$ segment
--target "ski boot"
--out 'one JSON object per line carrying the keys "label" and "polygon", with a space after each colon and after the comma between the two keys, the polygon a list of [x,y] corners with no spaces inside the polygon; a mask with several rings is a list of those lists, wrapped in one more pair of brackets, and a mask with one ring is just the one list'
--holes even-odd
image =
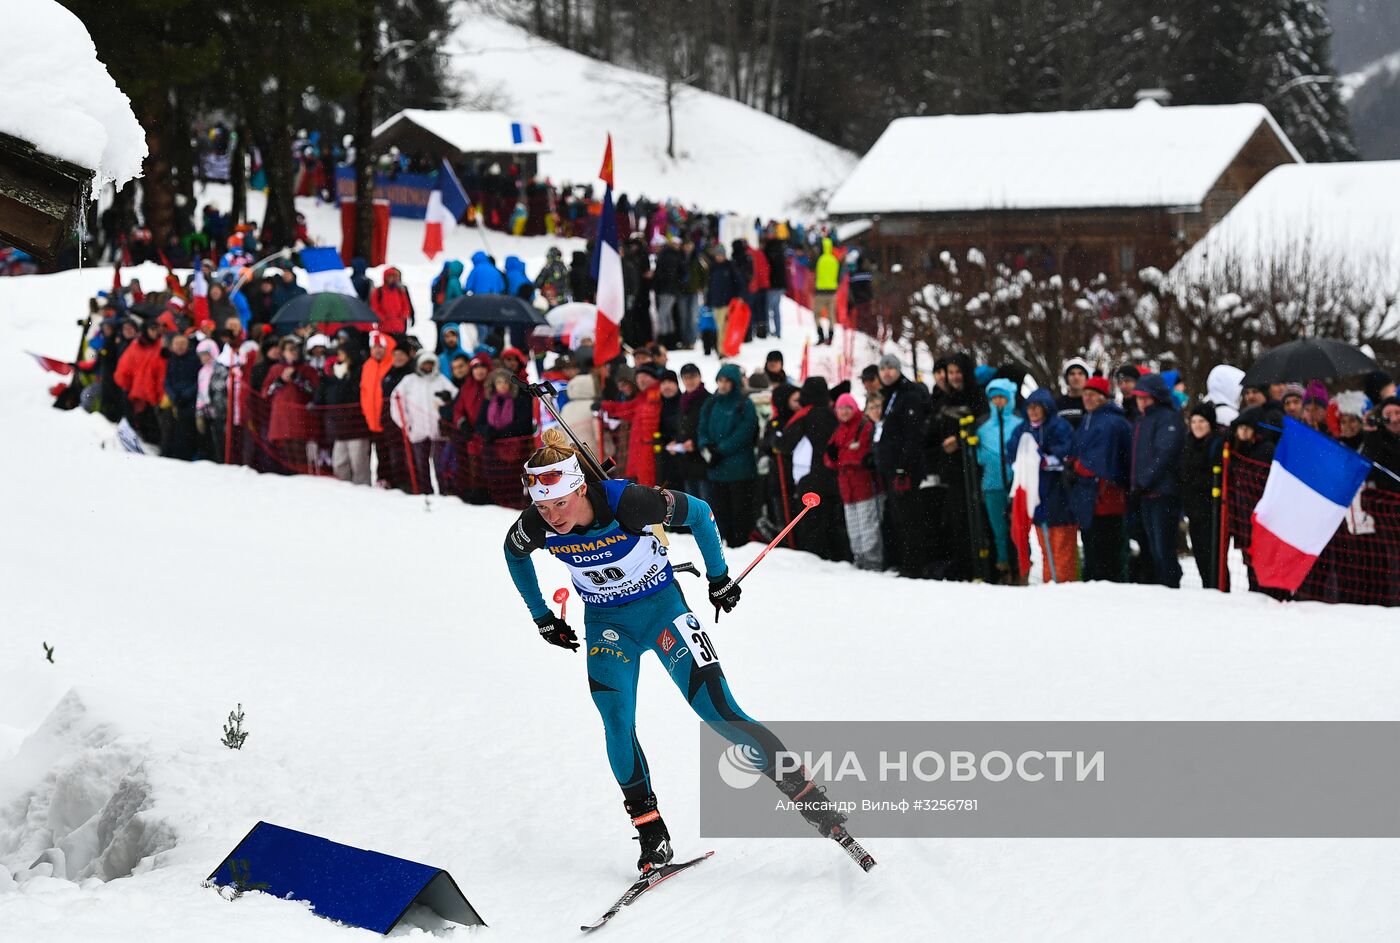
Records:
{"label": "ski boot", "polygon": [[653,793],[637,801],[625,800],[625,808],[638,832],[636,839],[640,842],[641,850],[637,865],[639,872],[644,874],[654,868],[669,864],[674,856],[669,833],[657,809],[657,800]]}
{"label": "ski boot", "polygon": [[797,809],[804,819],[816,829],[819,834],[836,842],[849,857],[864,871],[868,872],[876,865],[876,861],[846,829],[847,816],[836,808],[836,803],[828,799],[824,788],[809,780],[808,771],[804,768],[776,781],[779,790],[797,805]]}
{"label": "ski boot", "polygon": [[840,834],[847,819],[846,815],[837,810],[834,802],[827,799],[825,789],[810,780],[805,767],[776,781],[777,788],[789,799],[798,804],[799,814],[823,836],[835,838]]}

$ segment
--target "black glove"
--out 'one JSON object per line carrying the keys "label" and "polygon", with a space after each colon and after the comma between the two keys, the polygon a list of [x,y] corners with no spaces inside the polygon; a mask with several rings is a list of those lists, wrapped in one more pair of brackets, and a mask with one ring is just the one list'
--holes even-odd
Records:
{"label": "black glove", "polygon": [[707,461],[707,462],[710,467],[714,468],[719,466],[723,460],[723,454],[711,447]]}
{"label": "black glove", "polygon": [[741,587],[726,575],[722,577],[709,579],[709,599],[712,605],[726,612],[732,611],[737,604],[741,594]]}
{"label": "black glove", "polygon": [[576,651],[580,648],[576,634],[565,621],[557,617],[552,612],[535,620],[542,639],[552,645]]}
{"label": "black glove", "polygon": [[834,463],[839,462],[839,447],[833,443],[827,446],[825,450],[825,455]]}
{"label": "black glove", "polygon": [[436,396],[445,404],[451,404],[454,396],[446,391],[437,391]]}

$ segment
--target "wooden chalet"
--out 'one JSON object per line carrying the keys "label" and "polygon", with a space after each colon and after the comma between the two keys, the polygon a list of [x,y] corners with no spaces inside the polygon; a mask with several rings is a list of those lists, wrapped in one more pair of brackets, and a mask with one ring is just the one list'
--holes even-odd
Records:
{"label": "wooden chalet", "polygon": [[80,214],[87,201],[94,175],[92,171],[44,153],[19,138],[0,132],[0,239],[43,260],[51,260],[77,227]]}
{"label": "wooden chalet", "polygon": [[887,272],[894,266],[932,272],[945,252],[961,266],[974,249],[992,264],[1003,263],[1042,277],[1056,273],[1086,281],[1104,274],[1115,284],[1150,265],[1167,271],[1266,174],[1277,166],[1303,160],[1264,106],[1249,104],[1169,107],[1147,98],[1132,108],[1081,112],[934,116],[896,119],[828,202],[828,214],[847,231],[861,232],[852,240]]}

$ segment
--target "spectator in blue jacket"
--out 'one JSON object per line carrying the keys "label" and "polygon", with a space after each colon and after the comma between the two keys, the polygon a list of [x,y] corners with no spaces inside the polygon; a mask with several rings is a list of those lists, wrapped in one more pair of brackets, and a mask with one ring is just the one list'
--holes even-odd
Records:
{"label": "spectator in blue jacket", "polygon": [[166,361],[163,391],[165,399],[158,414],[158,419],[162,434],[161,449],[166,457],[187,461],[194,458],[197,441],[196,410],[199,371],[202,365],[197,355],[191,350],[189,337],[183,334],[170,334],[169,347],[161,353]]}
{"label": "spectator in blue jacket", "polygon": [[1135,501],[1147,541],[1146,549],[1151,558],[1158,584],[1178,588],[1182,573],[1176,554],[1180,513],[1179,466],[1185,438],[1185,425],[1171,392],[1165,381],[1158,374],[1147,374],[1139,379],[1134,394],[1140,415],[1133,431],[1131,467],[1131,498]]}
{"label": "spectator in blue jacket", "polygon": [[440,352],[438,359],[441,376],[448,377],[452,376],[451,363],[456,356],[465,356],[470,362],[471,354],[463,346],[461,342],[461,331],[459,325],[455,323],[446,323],[440,328],[439,347]]}
{"label": "spectator in blue jacket", "polygon": [[[461,282],[463,266],[459,260],[449,258],[431,284],[430,289],[434,315],[441,308],[464,294]],[[380,313],[379,308],[375,307],[376,313]],[[381,313],[381,321],[385,317]],[[411,303],[409,307],[411,314]]]}
{"label": "spectator in blue jacket", "polygon": [[1020,574],[1012,571],[1014,550],[1010,547],[1009,493],[1013,478],[1013,465],[1017,448],[1025,423],[1015,412],[1016,386],[1010,379],[998,378],[991,381],[985,389],[991,409],[990,415],[977,429],[977,458],[982,471],[982,495],[994,539],[996,554],[996,569],[1003,579],[1019,579]]}
{"label": "spectator in blue jacket", "polygon": [[1080,392],[1082,413],[1074,438],[1071,463],[1075,476],[1072,480],[1070,500],[1083,541],[1083,579],[1126,582],[1126,568],[1124,519],[1129,475],[1132,428],[1119,405],[1111,400],[1111,389],[1107,377],[1092,377],[1085,382]]}
{"label": "spectator in blue jacket", "polygon": [[1054,399],[1049,390],[1041,388],[1033,391],[1025,404],[1030,433],[1039,448],[1041,456],[1039,491],[1040,502],[1035,511],[1033,520],[1042,554],[1042,577],[1044,582],[1071,582],[1077,580],[1078,556],[1075,519],[1069,500],[1069,489],[1065,483],[1066,461],[1069,457],[1073,442],[1073,429],[1067,420],[1059,416]]}
{"label": "spectator in blue jacket", "polygon": [[713,260],[710,264],[705,299],[715,321],[717,343],[722,352],[725,340],[728,309],[733,300],[742,296],[747,291],[747,284],[732,261],[728,260],[724,245],[717,245],[712,249]]}
{"label": "spectator in blue jacket", "polygon": [[524,262],[516,256],[512,255],[505,258],[504,268],[507,285],[506,291],[509,294],[529,302],[533,301],[535,293],[535,286],[533,281],[527,276]]}
{"label": "spectator in blue jacket", "polygon": [[506,283],[503,275],[493,264],[486,252],[479,250],[471,256],[472,268],[466,278],[464,289],[466,294],[506,294]]}
{"label": "spectator in blue jacket", "polygon": [[367,275],[367,262],[363,257],[355,256],[351,261],[351,282],[358,298],[362,301],[368,303],[371,292],[374,286],[372,281]]}

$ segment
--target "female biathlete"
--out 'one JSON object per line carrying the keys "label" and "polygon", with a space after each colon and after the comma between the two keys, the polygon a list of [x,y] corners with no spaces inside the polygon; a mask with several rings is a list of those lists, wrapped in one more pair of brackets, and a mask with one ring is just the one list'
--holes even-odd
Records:
{"label": "female biathlete", "polygon": [[783,746],[770,730],[744,713],[734,701],[709,637],[686,604],[662,543],[649,530],[654,525],[690,527],[701,551],[709,581],[709,601],[728,613],[740,600],[740,587],[729,578],[717,528],[708,504],[693,495],[616,480],[591,480],[562,430],[550,429],[543,434],[543,446],[528,459],[522,480],[533,503],[521,513],[504,542],[509,572],[545,642],[574,651],[580,648],[574,630],[546,606],[529,554],[546,549],[567,567],[585,607],[587,669],[592,698],[603,719],[608,758],[642,848],[637,867],[643,873],[673,860],[669,833],[658,811],[646,761],[634,729],[638,673],[642,655],[649,650],[657,655],[695,712],[722,736],[745,747],[763,771],[821,834],[841,840],[846,817],[824,800],[824,789],[809,781],[804,770],[777,779],[774,763]]}

